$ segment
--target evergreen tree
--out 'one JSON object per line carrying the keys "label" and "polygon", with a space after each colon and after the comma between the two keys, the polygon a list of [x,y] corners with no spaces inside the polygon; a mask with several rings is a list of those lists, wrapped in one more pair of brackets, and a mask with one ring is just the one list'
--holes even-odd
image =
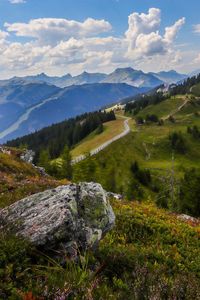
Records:
{"label": "evergreen tree", "polygon": [[61,156],[62,161],[61,174],[60,172],[61,178],[63,178],[72,179],[72,171],[71,158],[70,151],[68,147],[69,146],[65,146]]}
{"label": "evergreen tree", "polygon": [[178,207],[179,211],[187,214],[199,217],[200,215],[200,170],[195,169],[191,169],[185,173],[184,179],[181,182],[180,192],[180,196],[178,202]]}
{"label": "evergreen tree", "polygon": [[104,128],[103,129],[103,124],[101,123],[98,127],[96,131],[97,134],[101,134],[103,132]]}

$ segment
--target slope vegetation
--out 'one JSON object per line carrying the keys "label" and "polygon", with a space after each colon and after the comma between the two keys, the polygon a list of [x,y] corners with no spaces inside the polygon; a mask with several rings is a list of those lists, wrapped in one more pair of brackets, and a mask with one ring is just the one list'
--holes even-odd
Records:
{"label": "slope vegetation", "polygon": [[[164,121],[160,123],[148,121],[142,124],[131,122],[132,132],[127,136],[111,145],[101,153],[97,154],[95,158],[89,158],[86,161],[74,166],[74,180],[95,180],[99,182],[108,190],[126,195],[129,199],[150,199],[154,201],[157,199],[167,199],[166,207],[175,205],[170,203],[172,195],[172,181],[174,179],[174,186],[177,186],[177,191],[173,190],[173,193],[178,193],[178,189],[179,183],[188,169],[195,168],[200,168],[200,136],[199,132],[200,126],[200,119],[199,115],[200,109],[200,104],[199,99],[192,96],[178,95],[154,105],[148,106],[133,117],[137,121],[138,117],[145,119],[147,114],[149,116],[157,114],[158,120],[162,117]],[[139,170],[135,163],[136,161],[139,166]],[[79,171],[84,169],[84,172]]]}
{"label": "slope vegetation", "polygon": [[75,158],[81,155],[87,154],[91,152],[91,151],[100,147],[104,144],[107,143],[120,134],[124,132],[124,119],[122,116],[118,115],[118,117],[116,114],[116,120],[104,123],[103,125],[103,129],[102,133],[98,134],[97,130],[93,132],[72,149],[71,153],[73,158]]}
{"label": "slope vegetation", "polygon": [[27,196],[47,189],[52,187],[56,187],[62,183],[48,176],[44,178],[31,164],[24,162],[19,158],[23,151],[17,149],[11,148],[7,148],[7,153],[0,153],[0,208],[7,206]]}
{"label": "slope vegetation", "polygon": [[37,251],[24,240],[0,232],[0,254],[1,258],[0,269],[0,295],[4,295],[4,299],[67,299],[68,295],[73,299],[110,299],[117,300],[126,299],[130,300],[135,299],[181,299],[185,300],[199,299],[200,294],[199,283],[200,274],[199,247],[199,225],[191,222],[186,223],[179,220],[176,215],[169,214],[153,205],[125,202],[112,202],[116,217],[116,227],[102,241],[98,250],[93,254],[88,252],[85,256],[81,255],[78,264],[67,259],[64,268],[55,260],[49,258]]}

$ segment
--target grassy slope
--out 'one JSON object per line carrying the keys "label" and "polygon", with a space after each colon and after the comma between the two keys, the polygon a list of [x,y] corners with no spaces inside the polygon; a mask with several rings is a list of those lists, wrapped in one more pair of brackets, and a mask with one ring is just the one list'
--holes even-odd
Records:
{"label": "grassy slope", "polygon": [[193,272],[200,277],[200,258],[198,254],[200,244],[199,235],[200,223],[185,222],[178,220],[177,215],[176,214],[168,213],[163,209],[159,209],[151,203],[121,202],[113,201],[112,203],[116,216],[116,227],[102,242],[103,247],[107,247],[110,242],[112,244],[113,252],[118,252],[117,247],[121,248],[122,252],[130,251],[130,255],[136,253],[139,255],[143,256],[143,262],[148,261],[148,264],[169,264],[168,267],[173,267],[175,272],[181,272],[181,270],[185,270]]}
{"label": "grassy slope", "polygon": [[98,147],[115,136],[123,132],[124,128],[124,119],[119,116],[118,115],[117,120],[104,123],[104,131],[100,134],[96,134],[96,132],[95,131],[88,136],[71,151],[72,157],[74,158],[80,155],[85,153],[89,153],[92,150]]}
{"label": "grassy slope", "polygon": [[44,190],[53,187],[60,186],[62,182],[55,180],[50,177],[42,177],[31,165],[24,162],[19,159],[20,151],[18,150],[12,150],[12,155],[4,154],[0,153],[0,208],[7,206],[27,196]]}
{"label": "grassy slope", "polygon": [[96,300],[103,299],[118,300],[125,299],[129,300],[138,299],[153,299],[157,300],[164,299],[180,299],[187,300],[200,299],[200,289],[199,280],[200,276],[199,237],[199,224],[187,223],[178,220],[176,215],[167,213],[151,204],[145,203],[113,201],[112,205],[116,215],[116,226],[101,242],[98,251],[89,257],[89,264],[86,257],[81,257],[80,262],[81,266],[67,260],[65,268],[42,256],[38,257],[37,252],[24,242],[12,237],[6,236],[0,232],[0,255],[1,259],[0,270],[0,289],[7,297],[3,299],[56,299],[59,294],[59,299],[67,299],[69,294],[72,295],[72,299],[92,299]]}
{"label": "grassy slope", "polygon": [[[171,132],[176,131],[181,131],[186,140],[186,144],[188,149],[187,153],[183,155],[176,153],[175,156],[175,170],[178,177],[182,175],[183,168],[200,166],[200,141],[193,139],[187,132],[187,126],[192,126],[195,124],[200,127],[200,117],[195,115],[194,113],[200,111],[200,105],[197,100],[193,100],[193,102],[189,103],[179,112],[175,115],[176,123],[173,124],[166,120],[163,126],[153,125],[135,126],[133,121],[131,124],[133,132],[127,136],[111,145],[92,159],[96,166],[93,178],[101,183],[106,189],[111,185],[108,183],[110,175],[116,178],[116,191],[120,192],[125,192],[131,177],[130,166],[136,159],[142,168],[149,168],[153,172],[155,176],[164,175],[168,172],[172,165],[171,161],[172,153],[168,137]],[[185,98],[177,98],[168,100],[152,107],[152,109],[148,108],[148,113],[163,112],[165,111],[166,107],[170,107],[165,114],[167,114],[182,104]],[[84,174],[78,174],[80,167],[84,168],[85,162],[81,162],[78,166],[75,166],[75,180],[79,179],[84,180]],[[173,105],[176,101],[176,107]],[[147,113],[147,109],[145,109],[145,114]]]}
{"label": "grassy slope", "polygon": [[156,105],[151,105],[142,110],[137,116],[146,117],[147,114],[154,114],[158,116],[160,118],[170,114],[172,112],[176,110],[180,105],[184,103],[186,97],[180,96],[176,97],[173,97],[167,100]]}
{"label": "grassy slope", "polygon": [[[38,299],[43,296],[44,290],[50,292],[53,284],[52,293],[56,290],[74,292],[82,299],[87,296],[83,293],[92,293],[93,299],[133,299],[133,293],[136,299],[199,299],[200,295],[199,286],[200,269],[199,252],[199,227],[192,223],[187,223],[177,220],[177,216],[157,208],[150,202],[145,203],[112,201],[112,203],[116,216],[116,227],[102,240],[98,251],[92,259],[92,268],[99,265],[98,270],[85,270],[81,272],[73,266],[71,268],[57,269],[48,267],[42,268],[37,257],[31,261],[32,250],[21,242],[12,238],[8,238],[0,232],[0,255],[2,259],[0,266],[0,290],[6,291],[7,295],[23,295],[24,300],[28,290],[35,292]],[[126,189],[131,177],[130,166],[132,162],[137,160],[143,168],[162,168],[161,173],[171,166],[171,152],[168,141],[168,136],[171,131],[180,130],[187,136],[188,151],[186,156],[180,155],[175,156],[176,173],[180,175],[182,166],[195,166],[200,165],[200,142],[194,140],[187,135],[186,126],[196,124],[200,127],[200,117],[193,114],[200,109],[199,104],[189,104],[175,116],[177,121],[174,125],[166,121],[164,126],[153,125],[136,127],[133,121],[131,122],[132,132],[122,139],[114,143],[96,156],[91,158],[96,168],[92,180],[100,181],[106,188],[115,176],[118,192]],[[15,152],[11,155],[0,154],[0,168],[1,172],[0,187],[0,208],[27,195],[62,183],[42,177],[29,165],[18,159],[19,153]],[[84,180],[87,172],[86,160],[75,166],[75,176]],[[146,147],[152,155],[147,161]],[[13,268],[7,268],[8,263]],[[76,278],[71,283],[70,278]]]}

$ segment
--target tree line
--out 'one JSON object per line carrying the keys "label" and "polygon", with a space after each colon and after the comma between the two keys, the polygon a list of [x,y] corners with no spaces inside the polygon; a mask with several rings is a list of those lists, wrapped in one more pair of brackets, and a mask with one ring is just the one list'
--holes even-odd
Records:
{"label": "tree line", "polygon": [[136,98],[130,99],[130,102],[127,103],[125,107],[125,111],[126,113],[130,113],[134,115],[138,115],[139,111],[150,105],[155,105],[159,103],[168,99],[169,97],[174,96],[180,94],[186,94],[191,93],[191,88],[195,85],[199,83],[200,83],[200,73],[199,75],[191,77],[186,79],[181,83],[176,86],[172,86],[167,93],[160,92],[154,91],[153,93],[145,95],[140,95],[140,96]]}
{"label": "tree line", "polygon": [[200,74],[196,76],[194,76],[190,78],[185,79],[184,82],[176,86],[171,89],[170,90],[170,95],[172,96],[180,94],[186,94],[191,93],[191,88],[195,85],[200,83]]}
{"label": "tree line", "polygon": [[95,130],[97,130],[97,133],[101,133],[103,129],[103,123],[116,119],[115,115],[113,111],[109,112],[95,111],[97,112],[88,113],[69,119],[57,124],[52,125],[28,135],[7,142],[7,146],[16,147],[25,147],[34,150],[36,154],[35,158],[35,162],[37,163],[41,152],[48,149],[50,159],[58,158],[62,153],[66,145],[70,149],[76,144],[78,143],[88,135]]}
{"label": "tree line", "polygon": [[144,95],[139,98],[134,102],[130,102],[126,104],[125,108],[125,112],[128,113],[130,113],[134,115],[138,114],[140,110],[141,110],[150,105],[155,105],[159,103],[168,99],[169,95],[164,94],[161,92],[157,92],[154,94],[148,95]]}

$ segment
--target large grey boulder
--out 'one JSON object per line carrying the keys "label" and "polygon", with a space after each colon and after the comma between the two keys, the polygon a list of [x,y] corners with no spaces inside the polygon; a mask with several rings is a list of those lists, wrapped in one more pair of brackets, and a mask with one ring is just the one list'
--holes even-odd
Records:
{"label": "large grey boulder", "polygon": [[0,217],[3,229],[7,224],[15,228],[16,234],[25,238],[35,245],[48,249],[58,250],[62,248],[70,252],[76,247],[83,250],[97,246],[102,237],[113,227],[115,220],[115,216],[107,198],[106,193],[100,184],[94,183],[81,183],[79,184],[72,184],[45,191],[31,196],[21,200],[6,208],[0,211]]}

